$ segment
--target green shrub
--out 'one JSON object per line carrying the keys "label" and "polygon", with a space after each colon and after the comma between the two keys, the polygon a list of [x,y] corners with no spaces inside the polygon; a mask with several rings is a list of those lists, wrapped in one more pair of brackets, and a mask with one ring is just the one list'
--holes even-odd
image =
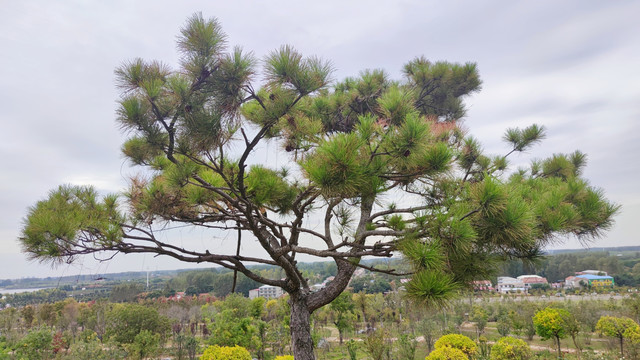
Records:
{"label": "green shrub", "polygon": [[274,359],[277,360],[294,360],[294,357],[291,355],[284,355],[282,356],[278,356]]}
{"label": "green shrub", "polygon": [[72,344],[67,353],[66,356],[58,357],[55,359],[74,360],[80,359],[103,360],[128,359],[128,354],[123,349],[113,344],[103,344],[98,338],[95,332],[88,330],[84,330],[76,339],[75,343]]}
{"label": "green shrub", "polygon": [[346,345],[350,360],[356,360],[357,354],[358,344],[352,339],[350,339],[350,340],[346,342]]}
{"label": "green shrub", "polygon": [[464,353],[467,357],[472,358],[476,355],[477,351],[477,346],[475,342],[468,337],[460,334],[449,334],[443,336],[437,340],[435,344],[435,348],[438,349],[445,347],[449,347],[460,350]]}
{"label": "green shrub", "polygon": [[146,306],[139,304],[116,304],[113,309],[108,312],[107,316],[106,337],[111,338],[118,344],[132,344],[137,336],[141,331],[146,330],[154,334],[159,334],[163,339],[170,329],[169,319],[159,314],[157,310],[152,307]]}
{"label": "green shrub", "polygon": [[27,335],[18,343],[16,350],[16,354],[21,358],[32,360],[48,359],[53,354],[52,347],[52,342],[53,336],[51,330],[48,328],[42,327],[44,328],[37,328],[31,329]]}
{"label": "green shrub", "polygon": [[416,350],[417,350],[418,341],[414,337],[407,334],[401,334],[399,337],[397,342],[398,346],[398,357],[401,359],[411,359],[411,360],[415,359]]}
{"label": "green shrub", "polygon": [[10,360],[11,358],[11,354],[10,356],[11,350],[11,349],[6,345],[4,341],[0,340],[0,360]]}
{"label": "green shrub", "polygon": [[144,359],[149,356],[154,354],[158,350],[160,341],[160,337],[158,334],[154,334],[150,331],[146,330],[143,330],[135,336],[133,343],[128,345],[127,349],[133,359]]}
{"label": "green shrub", "polygon": [[524,360],[532,358],[532,353],[528,344],[523,340],[510,337],[502,337],[492,347],[490,357],[491,360]]}
{"label": "green shrub", "polygon": [[469,358],[464,352],[458,349],[447,346],[442,347],[438,348],[430,353],[424,360],[468,360]]}
{"label": "green shrub", "polygon": [[373,360],[379,360],[384,358],[385,354],[388,354],[390,350],[390,344],[387,339],[387,334],[384,330],[380,329],[373,332],[366,337],[363,342],[365,352],[370,355]]}
{"label": "green shrub", "polygon": [[251,356],[247,349],[243,347],[237,346],[231,347],[214,345],[207,348],[200,359],[203,360],[252,360]]}

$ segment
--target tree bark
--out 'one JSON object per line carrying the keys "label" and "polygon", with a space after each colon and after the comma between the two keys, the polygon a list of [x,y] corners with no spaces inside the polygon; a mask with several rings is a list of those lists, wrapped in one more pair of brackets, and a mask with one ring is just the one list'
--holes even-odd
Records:
{"label": "tree bark", "polygon": [[315,360],[315,355],[313,349],[313,343],[311,335],[310,317],[311,313],[308,308],[306,296],[300,293],[294,293],[290,295],[291,316],[290,321],[290,330],[291,334],[293,355],[296,360]]}
{"label": "tree bark", "polygon": [[[347,286],[352,277],[355,270],[356,266],[349,261],[342,259],[336,258],[337,272],[334,279],[324,288],[314,293],[310,293],[308,289],[300,289],[293,292],[289,292],[291,310],[290,327],[293,353],[295,360],[315,360],[312,337],[311,336],[310,316],[312,312],[321,307],[328,304],[341,294]],[[355,241],[364,244],[365,238],[360,235],[365,231],[373,207],[374,197],[362,198],[360,219],[356,231]]]}
{"label": "tree bark", "polygon": [[620,352],[621,356],[624,356],[623,347],[623,336],[621,336],[619,337],[620,343]]}
{"label": "tree bark", "polygon": [[572,340],[576,348],[576,352],[577,354],[578,360],[581,360],[581,346],[579,346],[578,342],[577,335],[573,334],[575,335],[572,335]]}

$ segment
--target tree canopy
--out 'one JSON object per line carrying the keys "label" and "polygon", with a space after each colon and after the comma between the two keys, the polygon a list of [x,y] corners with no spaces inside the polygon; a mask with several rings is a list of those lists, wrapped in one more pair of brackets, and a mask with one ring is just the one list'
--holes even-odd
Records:
{"label": "tree canopy", "polygon": [[[118,125],[130,136],[121,149],[130,161],[146,170],[132,179],[124,197],[113,195],[101,197],[92,187],[63,185],[29,209],[20,240],[25,252],[42,261],[72,261],[79,255],[99,252],[154,253],[193,263],[209,262],[241,273],[255,281],[283,288],[291,297],[292,315],[291,327],[296,360],[312,358],[308,314],[333,300],[344,290],[357,267],[397,274],[393,269],[374,269],[360,262],[364,256],[388,257],[400,251],[412,266],[406,290],[410,296],[433,305],[444,304],[471,280],[485,278],[502,259],[537,257],[541,248],[559,236],[572,235],[587,241],[609,227],[618,208],[581,177],[587,156],[578,151],[533,161],[529,167],[509,171],[509,155],[526,150],[544,138],[544,128],[535,125],[522,129],[507,129],[504,139],[510,148],[504,155],[485,155],[478,141],[465,133],[459,122],[465,114],[464,98],[480,90],[481,82],[475,63],[432,62],[421,56],[410,61],[403,68],[404,79],[394,80],[383,70],[364,70],[357,76],[334,82],[331,63],[318,57],[305,57],[288,44],[270,52],[262,61],[238,47],[227,51],[227,38],[217,20],[194,15],[185,23],[177,40],[182,62],[176,70],[159,61],[130,60],[115,71],[121,95],[117,117]],[[336,278],[315,293],[297,265],[301,255],[336,261]],[[177,244],[157,234],[171,223],[211,229],[211,241],[206,248]],[[289,159],[283,168],[261,160],[257,150],[266,142],[276,143]],[[252,271],[248,264],[266,264],[283,268],[285,278],[269,278]],[[237,252],[220,252],[217,233],[237,234]],[[264,256],[242,253],[240,244],[244,233],[261,246]]]}
{"label": "tree canopy", "polygon": [[543,340],[554,339],[556,343],[558,356],[560,359],[561,355],[560,340],[566,337],[568,333],[567,319],[571,316],[568,310],[548,307],[537,312],[533,318],[533,322],[535,327],[536,332]]}
{"label": "tree canopy", "polygon": [[625,337],[629,337],[629,334],[640,331],[640,326],[631,319],[626,317],[602,316],[599,320],[596,326],[596,330],[606,336],[614,337],[619,340],[621,356],[624,356],[624,349],[623,345]]}

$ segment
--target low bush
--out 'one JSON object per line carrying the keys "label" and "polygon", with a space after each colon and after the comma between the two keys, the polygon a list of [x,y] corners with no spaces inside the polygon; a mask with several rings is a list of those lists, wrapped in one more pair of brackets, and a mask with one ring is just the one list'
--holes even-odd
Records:
{"label": "low bush", "polygon": [[468,360],[469,358],[464,352],[458,349],[447,346],[445,346],[436,349],[429,354],[424,360]]}
{"label": "low bush", "polygon": [[438,349],[445,347],[450,347],[462,351],[467,357],[472,358],[476,356],[477,350],[477,346],[475,342],[468,337],[460,334],[449,334],[441,337],[437,340],[435,344],[435,348]]}
{"label": "low bush", "polygon": [[532,353],[528,344],[523,340],[510,337],[502,337],[492,347],[490,357],[491,360],[526,360],[532,358]]}
{"label": "low bush", "polygon": [[221,346],[214,345],[207,348],[200,359],[203,360],[252,360],[251,356],[248,350],[245,348],[237,345],[233,347]]}

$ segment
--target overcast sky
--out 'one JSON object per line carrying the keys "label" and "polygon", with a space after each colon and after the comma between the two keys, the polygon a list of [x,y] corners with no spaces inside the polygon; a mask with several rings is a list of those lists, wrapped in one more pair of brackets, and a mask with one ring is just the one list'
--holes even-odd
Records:
{"label": "overcast sky", "polygon": [[[112,71],[124,61],[136,57],[161,60],[175,66],[177,62],[175,41],[178,30],[192,13],[201,11],[205,17],[218,17],[232,45],[239,45],[261,57],[283,44],[291,44],[306,55],[317,55],[334,62],[337,79],[357,74],[362,69],[382,68],[398,79],[402,65],[420,54],[430,59],[477,63],[483,80],[483,90],[467,100],[469,109],[465,124],[490,153],[503,154],[507,147],[499,141],[505,128],[539,123],[547,127],[548,139],[529,153],[514,159],[517,163],[578,149],[590,156],[585,176],[623,208],[612,231],[588,246],[640,245],[636,229],[640,214],[640,160],[640,65],[640,2],[636,1],[326,1],[23,1],[3,1],[0,16],[0,119],[1,129],[0,160],[0,278],[35,277],[186,267],[178,262],[147,256],[118,256],[113,262],[99,265],[89,260],[55,269],[28,262],[16,242],[27,208],[45,197],[48,191],[63,183],[93,184],[103,193],[123,190],[127,176],[136,172],[122,158],[119,148],[124,138],[114,122],[117,94]],[[200,234],[181,230],[174,235],[185,241],[202,241]],[[582,245],[570,239],[553,248],[576,248]]]}

